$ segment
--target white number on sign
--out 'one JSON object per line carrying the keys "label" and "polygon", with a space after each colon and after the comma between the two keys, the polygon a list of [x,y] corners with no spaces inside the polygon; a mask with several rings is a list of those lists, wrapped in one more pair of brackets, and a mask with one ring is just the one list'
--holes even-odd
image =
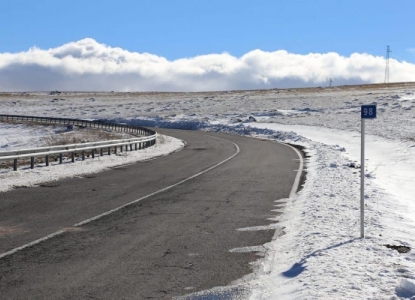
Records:
{"label": "white number on sign", "polygon": [[369,116],[367,115],[372,116],[374,113],[373,108],[368,108],[370,109],[364,108],[363,111],[364,116]]}

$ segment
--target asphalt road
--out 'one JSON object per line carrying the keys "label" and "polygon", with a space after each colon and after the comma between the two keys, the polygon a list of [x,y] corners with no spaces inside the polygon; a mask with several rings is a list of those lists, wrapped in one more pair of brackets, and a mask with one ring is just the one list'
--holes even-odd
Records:
{"label": "asphalt road", "polygon": [[[215,287],[227,285],[252,271],[249,263],[259,258],[254,252],[242,253],[229,252],[231,249],[260,245],[270,241],[274,230],[248,231],[238,231],[242,228],[271,224],[268,218],[276,217],[274,200],[289,197],[299,164],[297,155],[294,150],[281,144],[236,136],[201,132],[159,129],[158,131],[185,140],[188,144],[182,151],[150,161],[121,167],[97,174],[91,178],[76,178],[59,181],[55,187],[23,188],[0,194],[0,254],[64,229],[63,233],[4,257],[0,259],[0,299],[165,299]],[[82,226],[72,227],[77,223],[175,184],[211,167],[235,154],[237,149],[233,142],[238,145],[240,152],[227,162],[194,178]]]}

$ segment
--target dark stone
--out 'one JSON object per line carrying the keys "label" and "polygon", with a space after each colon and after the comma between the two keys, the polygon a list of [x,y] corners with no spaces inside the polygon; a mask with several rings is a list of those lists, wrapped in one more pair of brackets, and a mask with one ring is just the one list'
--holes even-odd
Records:
{"label": "dark stone", "polygon": [[400,253],[408,253],[411,249],[410,247],[401,245],[393,245],[388,244],[384,245],[384,246],[390,249],[396,250]]}

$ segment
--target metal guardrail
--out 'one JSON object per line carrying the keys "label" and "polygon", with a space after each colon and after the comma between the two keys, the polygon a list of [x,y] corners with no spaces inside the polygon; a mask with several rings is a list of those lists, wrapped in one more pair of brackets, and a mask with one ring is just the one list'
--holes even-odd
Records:
{"label": "metal guardrail", "polygon": [[124,139],[95,142],[88,143],[70,144],[46,147],[30,148],[18,150],[6,151],[0,151],[0,158],[6,156],[18,156],[25,157],[21,155],[28,154],[33,154],[37,153],[54,151],[75,149],[76,150],[81,150],[87,147],[93,147],[99,149],[100,146],[104,146],[105,149],[109,145],[113,145],[125,142],[129,142],[134,143],[150,139],[148,138],[142,137],[140,138]]}
{"label": "metal guardrail", "polygon": [[8,151],[0,152],[0,161],[14,160],[13,169],[17,170],[18,159],[31,158],[31,169],[34,168],[35,157],[45,157],[46,166],[49,166],[49,156],[58,155],[60,165],[63,161],[63,154],[71,153],[71,161],[75,163],[75,154],[79,152],[81,153],[82,160],[85,160],[85,155],[86,151],[90,151],[93,159],[97,150],[100,150],[100,155],[104,156],[104,149],[106,149],[107,154],[111,156],[111,148],[116,155],[119,147],[121,152],[130,149],[130,151],[142,149],[149,147],[155,144],[157,135],[155,131],[142,127],[108,122],[83,120],[62,118],[55,118],[28,116],[12,115],[4,115],[0,114],[0,121],[19,121],[46,124],[71,125],[107,129],[141,135],[145,137],[126,139],[104,141],[89,143],[63,145]]}
{"label": "metal guardrail", "polygon": [[84,120],[65,118],[40,117],[34,116],[10,115],[0,114],[0,121],[14,121],[12,120],[21,121],[34,122],[44,124],[74,125],[79,126],[91,127],[96,128],[104,128],[117,131],[129,133],[136,134],[143,136],[148,136],[157,134],[156,132],[147,128],[142,127],[138,126],[133,126],[111,122],[98,120]]}

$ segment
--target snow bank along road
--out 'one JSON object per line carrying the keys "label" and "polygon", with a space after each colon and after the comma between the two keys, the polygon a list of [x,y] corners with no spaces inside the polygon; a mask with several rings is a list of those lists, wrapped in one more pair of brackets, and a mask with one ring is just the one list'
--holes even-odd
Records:
{"label": "snow bank along road", "polygon": [[[154,160],[116,168],[87,178],[63,179],[54,187],[23,188],[0,194],[0,225],[8,233],[0,237],[0,252],[5,253],[13,249],[63,229],[64,233],[0,258],[0,296],[6,299],[36,298],[41,299],[81,299],[89,297],[101,299],[165,299],[228,284],[251,272],[250,263],[258,258],[255,252],[245,251],[250,246],[259,246],[273,239],[274,229],[254,231],[248,228],[275,223],[274,200],[289,197],[300,164],[296,152],[289,147],[273,142],[236,136],[211,133],[171,130],[158,130],[163,133],[185,140],[189,144],[182,151]],[[108,215],[80,226],[73,225],[153,193],[153,195]],[[205,170],[209,171],[169,189],[155,193]],[[232,156],[233,158],[213,169],[208,169]]]}

